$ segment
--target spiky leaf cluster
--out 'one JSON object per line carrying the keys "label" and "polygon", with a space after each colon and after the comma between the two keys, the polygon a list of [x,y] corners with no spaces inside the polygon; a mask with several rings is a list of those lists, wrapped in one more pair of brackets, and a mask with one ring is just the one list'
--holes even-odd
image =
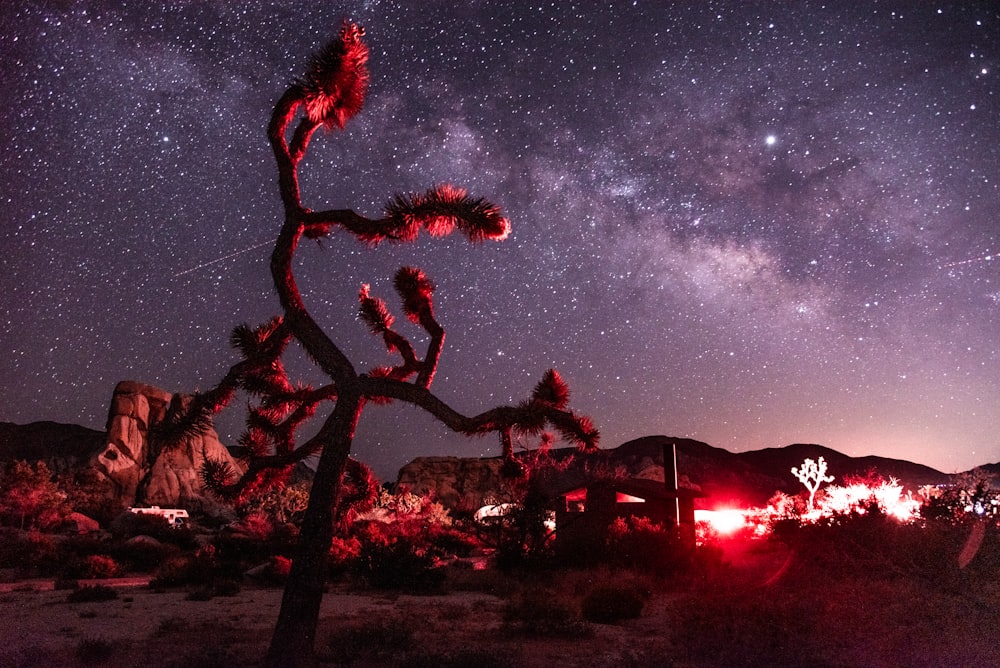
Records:
{"label": "spiky leaf cluster", "polygon": [[237,477],[235,471],[229,462],[219,461],[206,457],[204,462],[199,471],[199,476],[204,488],[219,496],[225,496],[227,491],[230,487]]}
{"label": "spiky leaf cluster", "polygon": [[392,328],[395,319],[389,311],[383,299],[370,296],[370,288],[369,284],[363,284],[359,292],[359,315],[373,335],[381,335]]}
{"label": "spiky leaf cluster", "polygon": [[431,279],[420,269],[413,267],[401,267],[394,276],[394,287],[402,299],[403,310],[410,321],[419,324],[425,316],[433,316],[432,295],[436,287]]}
{"label": "spiky leaf cluster", "polygon": [[307,116],[314,123],[320,124],[329,129],[342,129],[348,120],[362,109],[369,82],[369,75],[366,65],[369,55],[368,46],[363,42],[364,29],[352,23],[345,22],[338,37],[313,56],[303,77],[296,82],[302,89]]}
{"label": "spiky leaf cluster", "polygon": [[569,387],[555,369],[550,369],[545,372],[542,379],[536,386],[532,394],[532,401],[550,406],[558,410],[564,410],[569,403],[570,395]]}
{"label": "spiky leaf cluster", "polygon": [[501,216],[499,207],[483,198],[470,198],[465,190],[448,184],[440,184],[431,188],[424,193],[407,196],[396,195],[385,206],[386,221],[393,232],[393,237],[401,241],[413,241],[422,225],[432,236],[445,236],[457,228],[462,231],[471,242],[476,243],[489,239],[498,241],[506,238],[511,230],[509,221]]}
{"label": "spiky leaf cluster", "polygon": [[560,434],[563,439],[576,445],[580,450],[589,451],[597,448],[599,440],[599,431],[589,417],[571,412],[557,413],[550,417],[550,422]]}

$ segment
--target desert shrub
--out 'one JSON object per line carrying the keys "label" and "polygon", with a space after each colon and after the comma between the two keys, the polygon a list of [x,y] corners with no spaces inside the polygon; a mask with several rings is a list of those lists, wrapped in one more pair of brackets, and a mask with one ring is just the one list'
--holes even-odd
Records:
{"label": "desert shrub", "polygon": [[274,556],[264,563],[247,571],[247,575],[254,579],[257,582],[264,585],[279,586],[283,585],[286,581],[290,573],[291,567],[291,560],[282,556]]}
{"label": "desert shrub", "polygon": [[86,556],[85,560],[88,576],[92,578],[109,578],[114,577],[119,574],[120,568],[113,558],[106,555],[99,554]]}
{"label": "desert shrub", "polygon": [[472,534],[462,530],[454,525],[432,524],[427,526],[424,540],[435,547],[435,551],[443,556],[445,555],[461,557],[468,557],[474,549],[481,546],[481,542]]}
{"label": "desert shrub", "polygon": [[798,592],[790,596],[770,589],[750,592],[700,593],[686,601],[678,610],[675,631],[675,645],[679,659],[685,659],[693,665],[748,665],[748,658],[752,658],[754,666],[821,666],[827,664],[819,658],[811,643],[815,628],[820,625],[814,600]]}
{"label": "desert shrub", "polygon": [[926,526],[914,523],[901,523],[883,514],[876,505],[861,510],[827,517],[814,522],[799,523],[790,521],[776,525],[773,536],[793,549],[793,558],[786,576],[792,580],[807,581],[816,577],[854,577],[888,579],[915,577],[940,584],[953,584],[958,573],[958,555],[964,541],[961,531],[946,523],[931,523]]}
{"label": "desert shrub", "polygon": [[241,516],[246,517],[255,515],[275,525],[286,524],[300,525],[309,501],[309,483],[297,483],[290,485],[277,485],[256,490],[241,501],[237,510]]}
{"label": "desert shrub", "polygon": [[1000,492],[994,490],[988,478],[966,474],[959,477],[955,483],[947,487],[927,488],[923,490],[925,501],[920,510],[921,516],[926,519],[949,522],[955,524],[963,523],[971,519],[990,518],[995,521],[1000,515]]}
{"label": "desert shrub", "polygon": [[57,578],[54,582],[54,590],[74,590],[79,588],[79,582],[73,578]]}
{"label": "desert shrub", "polygon": [[52,536],[32,531],[27,532],[3,528],[0,532],[0,562],[0,568],[12,568],[17,570],[20,577],[36,575],[44,576],[57,574],[61,566],[58,541]]}
{"label": "desert shrub", "polygon": [[111,657],[113,653],[113,646],[109,641],[99,638],[85,638],[79,642],[75,651],[75,655],[78,660],[85,665],[89,665],[106,663]]}
{"label": "desert shrub", "polygon": [[298,540],[298,528],[291,524],[274,523],[259,515],[255,515],[243,519],[238,523],[216,535],[212,543],[216,551],[216,557],[221,564],[228,564],[229,569],[242,571],[250,567],[267,561],[277,556],[286,557],[294,553]]}
{"label": "desert shrub", "polygon": [[132,539],[115,543],[108,552],[121,564],[125,570],[133,572],[146,573],[152,572],[160,566],[169,558],[180,554],[180,549],[175,545],[165,544],[151,537],[139,536]]}
{"label": "desert shrub", "polygon": [[634,619],[640,617],[646,601],[646,596],[634,586],[629,583],[623,584],[610,583],[593,588],[582,600],[581,607],[583,618],[591,622],[610,624],[627,619]]}
{"label": "desert shrub", "polygon": [[468,591],[481,592],[497,596],[506,597],[519,586],[517,579],[521,574],[494,568],[490,568],[478,570],[472,568],[460,567],[455,563],[445,569],[447,580],[447,586],[450,591]]}
{"label": "desert shrub", "polygon": [[200,648],[194,651],[188,651],[175,659],[166,663],[166,668],[218,668],[222,666],[237,666],[245,664],[229,647],[214,645],[206,648]]}
{"label": "desert shrub", "polygon": [[470,614],[470,607],[462,603],[449,603],[437,607],[437,614],[440,619],[450,621],[457,621],[469,618]]}
{"label": "desert shrub", "polygon": [[530,588],[523,591],[505,604],[503,615],[503,627],[509,632],[537,637],[558,638],[579,638],[588,636],[593,632],[588,625],[575,617],[573,604],[564,600],[552,590]]}
{"label": "desert shrub", "polygon": [[118,592],[114,589],[110,587],[102,585],[87,586],[76,589],[71,592],[68,597],[68,602],[78,603],[83,602],[98,602],[118,599]]}
{"label": "desert shrub", "polygon": [[333,537],[328,555],[328,563],[331,575],[336,576],[342,574],[352,567],[361,554],[361,541],[355,536],[338,536]]}
{"label": "desert shrub", "polygon": [[169,558],[157,569],[156,575],[149,585],[155,588],[162,588],[186,585],[195,585],[206,584],[215,580],[228,577],[238,579],[242,575],[238,569],[234,574],[231,564],[221,563],[216,557],[214,548],[211,544],[203,547],[192,554],[182,554]]}
{"label": "desert shrub", "polygon": [[456,649],[425,652],[412,652],[399,665],[403,668],[506,668],[512,664],[508,655],[495,649],[461,647]]}
{"label": "desert shrub", "polygon": [[238,595],[242,589],[239,581],[223,578],[205,584],[200,586],[188,593],[185,600],[196,601],[206,601],[219,596],[225,597]]}
{"label": "desert shrub", "polygon": [[694,547],[683,540],[675,529],[665,527],[642,517],[616,518],[609,528],[601,560],[605,563],[615,566],[668,575],[686,571],[694,561]]}
{"label": "desert shrub", "polygon": [[440,590],[446,576],[441,569],[435,568],[435,558],[406,540],[398,538],[385,543],[374,542],[363,545],[356,567],[360,575],[373,587],[379,589],[397,589],[420,593],[425,593]]}
{"label": "desert shrub", "polygon": [[203,586],[189,592],[185,597],[185,600],[191,601],[202,602],[213,599],[214,593],[212,586]]}
{"label": "desert shrub", "polygon": [[404,653],[412,648],[414,640],[414,630],[409,622],[402,618],[377,618],[351,622],[339,628],[329,637],[328,644],[330,656],[322,658],[340,663],[348,663],[358,661],[368,661],[385,660]]}

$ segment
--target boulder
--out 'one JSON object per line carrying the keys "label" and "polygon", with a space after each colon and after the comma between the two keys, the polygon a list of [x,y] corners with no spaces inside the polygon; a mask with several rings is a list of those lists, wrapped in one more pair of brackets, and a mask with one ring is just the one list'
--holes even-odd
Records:
{"label": "boulder", "polygon": [[408,489],[415,494],[429,494],[447,508],[470,511],[474,511],[484,505],[484,500],[497,494],[501,486],[501,476],[502,460],[498,458],[465,458],[441,456],[416,458],[402,468],[398,475],[397,485]]}
{"label": "boulder", "polygon": [[203,434],[185,438],[174,444],[157,443],[149,434],[167,415],[171,407],[185,407],[190,399],[188,395],[172,394],[155,387],[132,381],[122,381],[115,386],[109,410],[105,447],[91,459],[91,465],[113,483],[115,499],[120,506],[141,505],[207,510],[217,505],[200,484],[199,470],[206,458],[227,462],[237,472],[242,471],[242,466],[220,441],[214,429],[210,428]]}

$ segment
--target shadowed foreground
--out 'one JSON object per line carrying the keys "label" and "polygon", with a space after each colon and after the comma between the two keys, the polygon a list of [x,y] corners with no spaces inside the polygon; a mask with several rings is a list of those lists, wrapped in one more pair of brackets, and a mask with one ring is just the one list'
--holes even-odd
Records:
{"label": "shadowed foreground", "polygon": [[[1000,585],[970,594],[919,579],[843,575],[834,580],[794,577],[785,547],[744,545],[726,554],[739,562],[679,582],[601,569],[516,577],[493,572],[450,568],[444,594],[420,596],[336,586],[324,597],[317,637],[319,660],[325,665],[390,666],[686,666],[745,665],[798,666],[883,666],[1000,665]],[[246,587],[234,595],[192,601],[188,590],[157,593],[146,587],[121,587],[115,600],[81,603],[68,602],[69,591],[11,591],[0,594],[0,664],[7,666],[66,665],[157,666],[261,665],[282,591]],[[608,624],[586,622],[580,608],[585,593],[609,582],[646,592],[641,617]]]}

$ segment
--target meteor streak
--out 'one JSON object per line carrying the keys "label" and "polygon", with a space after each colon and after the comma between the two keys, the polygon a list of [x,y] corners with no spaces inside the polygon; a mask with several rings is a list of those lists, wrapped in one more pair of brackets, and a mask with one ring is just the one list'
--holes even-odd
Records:
{"label": "meteor streak", "polygon": [[193,267],[174,274],[174,278],[191,273],[198,270],[229,259],[251,251],[269,244],[273,244],[275,240],[268,240],[241,250],[236,251],[220,257],[197,265]]}
{"label": "meteor streak", "polygon": [[939,268],[943,269],[983,262],[988,262],[996,259],[1000,259],[1000,256],[993,254],[988,254],[983,256],[947,263],[940,265]]}

